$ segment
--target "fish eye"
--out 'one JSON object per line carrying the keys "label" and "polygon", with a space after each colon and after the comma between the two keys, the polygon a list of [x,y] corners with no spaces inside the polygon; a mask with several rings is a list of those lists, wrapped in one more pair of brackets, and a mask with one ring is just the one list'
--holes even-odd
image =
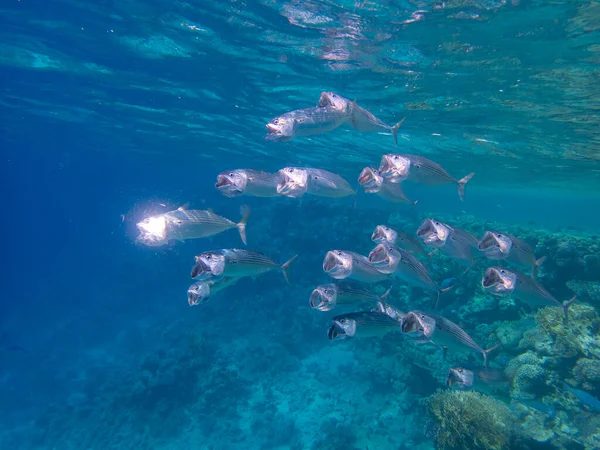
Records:
{"label": "fish eye", "polygon": [[425,319],[425,315],[421,314],[420,317],[421,319]]}
{"label": "fish eye", "polygon": [[394,160],[398,160],[399,158],[399,156],[395,155],[393,157]]}
{"label": "fish eye", "polygon": [[230,172],[229,175],[231,177],[235,176],[234,175],[233,172]]}
{"label": "fish eye", "polygon": [[279,120],[279,119],[275,119],[274,118],[273,123],[277,125],[277,123],[278,125],[280,121]]}
{"label": "fish eye", "polygon": [[208,254],[207,256],[206,254],[206,259],[210,260],[212,257],[212,255]]}
{"label": "fish eye", "polygon": [[389,246],[391,247],[388,247],[388,251],[393,251],[393,247]]}
{"label": "fish eye", "polygon": [[500,270],[501,275],[502,274],[505,274],[507,272],[504,270]]}
{"label": "fish eye", "polygon": [[338,251],[336,252],[338,256],[341,256],[342,254],[342,252],[340,251]]}
{"label": "fish eye", "polygon": [[318,180],[319,179],[318,176],[314,176],[314,178],[313,176],[314,180]]}
{"label": "fish eye", "polygon": [[457,371],[462,374],[463,373],[463,369],[461,368],[460,367]]}
{"label": "fish eye", "polygon": [[502,237],[501,234],[497,233],[496,236],[497,238],[501,238]]}

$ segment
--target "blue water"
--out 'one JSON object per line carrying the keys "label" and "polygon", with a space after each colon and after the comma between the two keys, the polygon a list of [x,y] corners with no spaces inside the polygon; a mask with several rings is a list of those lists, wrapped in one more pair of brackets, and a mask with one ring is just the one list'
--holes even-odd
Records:
{"label": "blue water", "polygon": [[[435,216],[480,236],[485,229],[500,229],[524,237],[546,261],[540,282],[562,302],[580,290],[567,335],[544,326],[535,309],[499,303],[483,294],[479,286],[486,259],[461,277],[450,260],[435,254],[430,265],[437,280],[455,276],[463,283],[443,300],[441,311],[488,348],[509,333],[520,335],[490,359],[514,378],[504,394],[488,394],[509,406],[511,398],[544,401],[575,434],[555,420],[543,422],[534,410],[510,410],[524,437],[510,449],[532,440],[554,448],[600,447],[592,412],[562,389],[563,382],[600,399],[599,284],[598,246],[600,194],[599,82],[600,40],[597,4],[592,2],[486,1],[260,1],[178,2],[150,1],[19,1],[0,5],[0,136],[4,247],[3,294],[0,301],[0,449],[285,449],[446,448],[428,425],[432,419],[422,401],[444,388],[445,366],[435,348],[418,349],[398,335],[333,342],[326,339],[331,317],[347,310],[312,311],[307,300],[314,286],[331,281],[321,268],[327,250],[344,249],[369,254],[373,227],[384,223],[414,232],[423,218]],[[316,167],[340,174],[355,187],[359,170],[394,151],[420,154],[438,162],[457,178],[476,171],[460,203],[454,186],[405,185],[408,197],[420,199],[416,207],[394,206],[360,192],[355,199],[225,198],[214,187],[217,173],[240,167],[275,172],[286,165]],[[248,244],[280,263],[299,253],[289,285],[278,271],[240,281],[199,307],[190,308],[185,296],[195,255],[207,250],[242,246],[236,231],[155,248],[135,244],[137,221],[187,204],[238,221],[241,207],[249,205]],[[321,135],[280,143],[264,140],[266,122],[288,111],[315,106],[322,91],[333,91],[357,101],[389,125],[405,117],[397,150],[389,133],[363,133],[343,127]],[[389,302],[404,310],[432,308],[431,296],[396,282]],[[536,353],[540,376],[516,389],[522,362]],[[480,355],[459,351],[449,363],[480,362]],[[524,331],[543,344],[532,348]]]}

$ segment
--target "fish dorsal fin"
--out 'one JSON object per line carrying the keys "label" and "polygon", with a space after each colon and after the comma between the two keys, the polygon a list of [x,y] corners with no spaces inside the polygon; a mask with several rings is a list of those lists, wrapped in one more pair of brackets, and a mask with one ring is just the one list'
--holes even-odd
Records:
{"label": "fish dorsal fin", "polygon": [[189,202],[187,202],[177,208],[177,210],[182,211],[184,211],[188,209],[190,205]]}
{"label": "fish dorsal fin", "polygon": [[213,209],[212,208],[208,208],[207,211],[212,214],[215,214]]}

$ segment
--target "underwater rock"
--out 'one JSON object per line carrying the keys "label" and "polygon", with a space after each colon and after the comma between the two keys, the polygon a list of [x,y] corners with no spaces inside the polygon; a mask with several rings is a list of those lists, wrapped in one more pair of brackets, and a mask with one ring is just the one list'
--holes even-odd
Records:
{"label": "underwater rock", "polygon": [[502,403],[492,398],[473,391],[438,391],[426,400],[427,411],[432,420],[428,425],[427,434],[434,440],[437,449],[444,450],[457,449],[484,450],[501,450],[511,448],[513,420],[507,407]]}

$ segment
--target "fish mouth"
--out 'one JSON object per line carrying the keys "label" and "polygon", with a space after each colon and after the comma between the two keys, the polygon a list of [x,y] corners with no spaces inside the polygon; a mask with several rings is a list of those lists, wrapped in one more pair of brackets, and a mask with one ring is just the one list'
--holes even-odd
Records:
{"label": "fish mouth", "polygon": [[487,231],[479,242],[478,245],[478,250],[483,252],[493,250],[499,248],[498,242],[496,238],[492,232]]}
{"label": "fish mouth", "polygon": [[389,257],[385,248],[384,244],[379,244],[369,253],[368,258],[371,263],[376,266],[380,266],[385,265],[389,262]]}
{"label": "fish mouth", "polygon": [[377,229],[372,233],[371,240],[374,242],[380,243],[381,241],[385,240],[385,237],[383,231]]}
{"label": "fish mouth", "polygon": [[490,268],[486,270],[482,279],[482,286],[485,290],[493,287],[497,285],[502,282],[502,279],[498,272],[495,268]]}
{"label": "fish mouth", "polygon": [[340,266],[341,262],[337,256],[333,253],[329,251],[325,257],[323,264],[323,270],[327,273],[329,273],[333,271]]}
{"label": "fish mouth", "polygon": [[328,92],[323,92],[320,94],[318,106],[322,107],[331,106],[332,104],[331,100],[330,99],[330,93]]}
{"label": "fish mouth", "polygon": [[311,307],[315,309],[319,309],[325,304],[325,300],[318,288],[313,290],[310,296],[309,303]]}
{"label": "fish mouth", "polygon": [[376,170],[371,168],[365,168],[360,174],[358,178],[358,182],[366,191],[374,189],[380,186],[382,181],[382,177],[378,174]]}
{"label": "fish mouth", "polygon": [[460,384],[460,380],[456,373],[455,373],[453,369],[450,369],[446,380],[446,384],[448,387],[452,387],[458,384]]}
{"label": "fish mouth", "polygon": [[421,226],[417,229],[416,235],[421,238],[424,237],[430,236],[430,235],[435,233],[435,228],[431,220],[427,219],[429,220],[424,221]]}
{"label": "fish mouth", "polygon": [[224,188],[233,187],[233,181],[228,177],[224,175],[218,175],[217,177],[217,181],[214,186],[218,189]]}
{"label": "fish mouth", "polygon": [[193,267],[191,273],[191,278],[200,280],[209,278],[212,273],[210,266],[205,263],[201,258],[197,258],[196,263]]}
{"label": "fish mouth", "polygon": [[340,337],[344,334],[340,327],[334,322],[329,328],[327,332],[327,335],[329,340],[334,340]]}
{"label": "fish mouth", "polygon": [[415,313],[409,312],[404,318],[402,324],[401,329],[403,333],[412,333],[420,331],[423,331],[423,327],[422,327],[420,322]]}
{"label": "fish mouth", "polygon": [[199,304],[200,302],[200,297],[197,293],[193,292],[188,292],[188,302],[190,306],[195,306]]}

